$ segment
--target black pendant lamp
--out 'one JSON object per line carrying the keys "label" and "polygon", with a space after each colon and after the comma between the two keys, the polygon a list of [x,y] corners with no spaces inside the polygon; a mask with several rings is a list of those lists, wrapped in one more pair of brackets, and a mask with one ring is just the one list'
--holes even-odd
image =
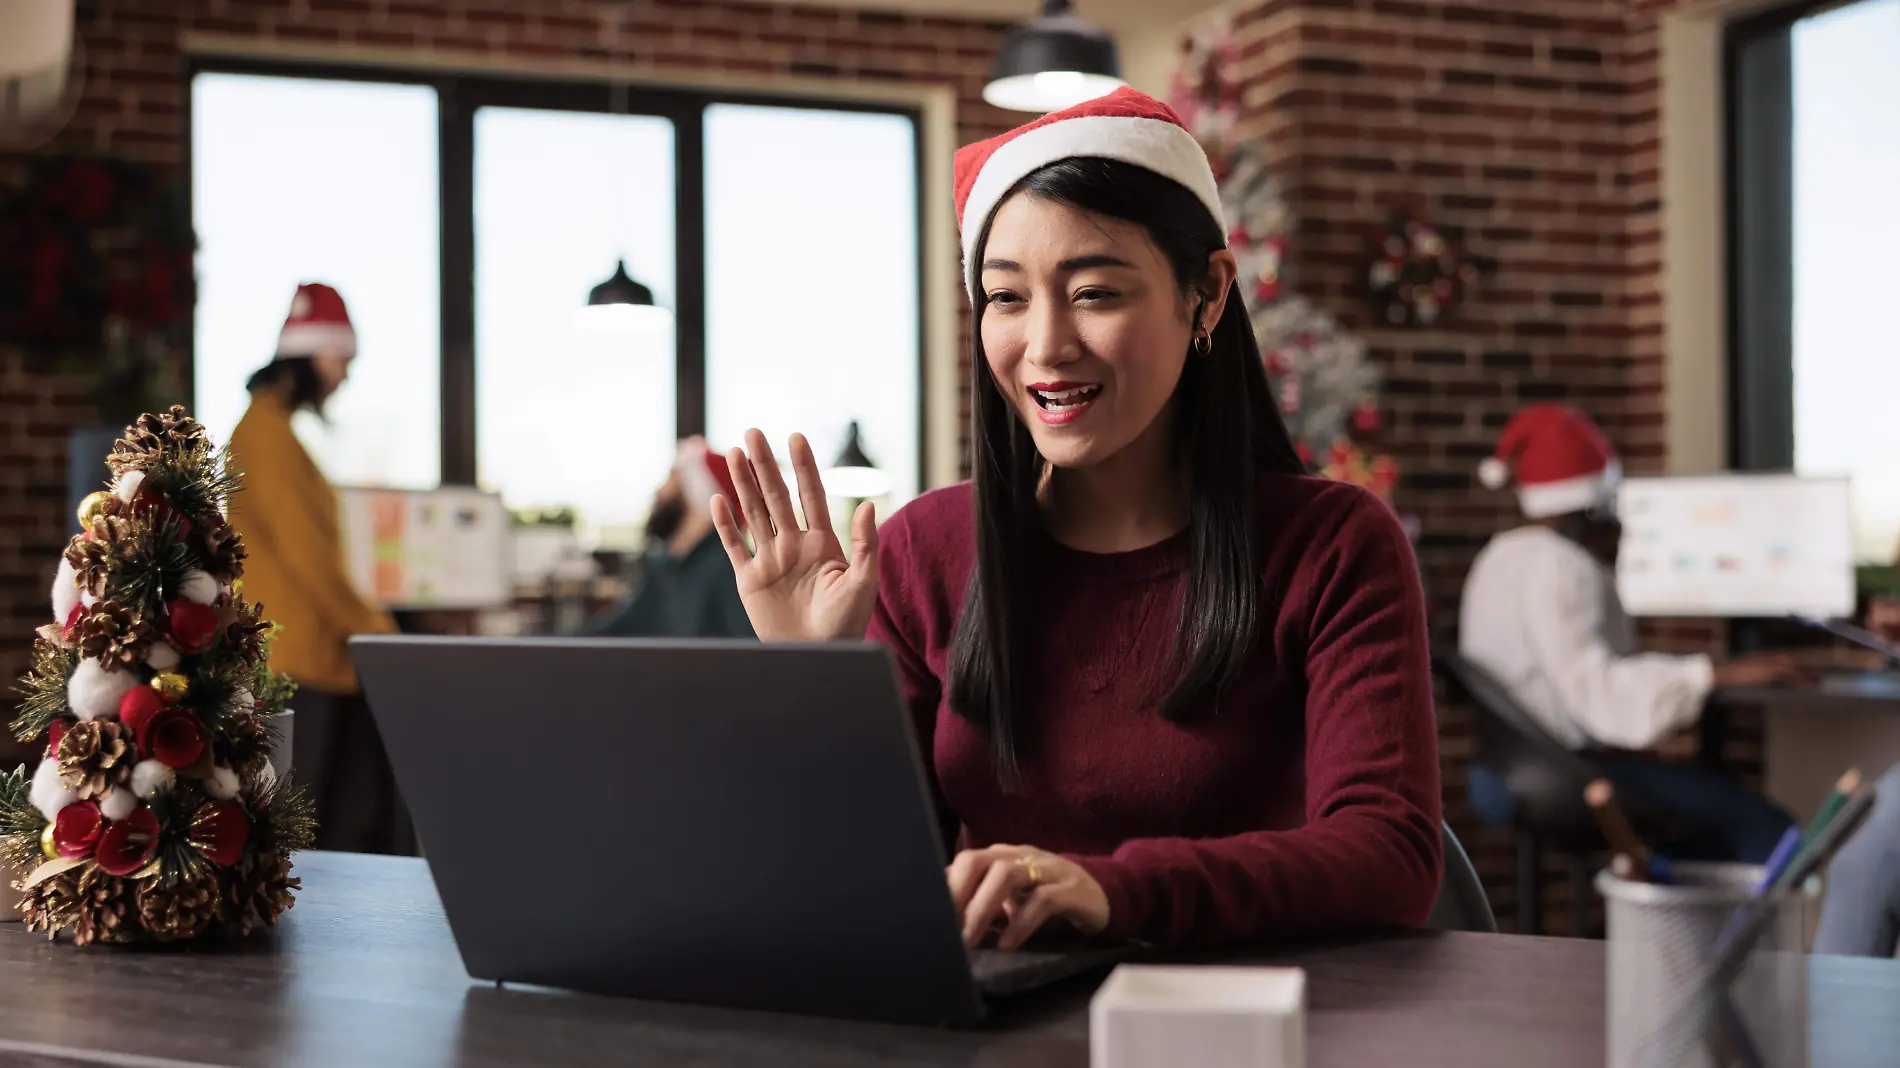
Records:
{"label": "black pendant lamp", "polygon": [[652,306],[654,302],[650,288],[634,280],[626,271],[624,260],[619,260],[612,276],[592,289],[588,301],[590,307],[619,305]]}
{"label": "black pendant lamp", "polygon": [[879,469],[864,451],[859,423],[855,420],[849,423],[845,443],[834,463],[821,474],[828,494],[849,499],[867,499],[882,496],[890,491],[892,482],[889,474]]}
{"label": "black pendant lamp", "polygon": [[1011,32],[999,48],[991,79],[981,94],[992,105],[1007,109],[1040,113],[1059,110],[1108,93],[1125,84],[1121,78],[1114,40],[1107,32],[1076,17],[1071,0],[1044,0],[1041,16]]}

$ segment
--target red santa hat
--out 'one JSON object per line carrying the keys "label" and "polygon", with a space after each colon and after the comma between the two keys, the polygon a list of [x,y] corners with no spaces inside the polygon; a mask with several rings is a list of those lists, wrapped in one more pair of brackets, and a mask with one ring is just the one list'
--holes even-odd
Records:
{"label": "red santa hat", "polygon": [[743,518],[726,458],[709,446],[705,438],[694,436],[679,441],[674,470],[680,475],[683,492],[689,504],[701,508],[707,507],[712,497],[717,493],[725,498],[735,519],[743,525]]}
{"label": "red santa hat", "polygon": [[1614,450],[1594,422],[1580,411],[1563,405],[1539,404],[1520,409],[1506,424],[1492,457],[1486,458],[1479,467],[1479,481],[1495,490],[1514,483],[1524,516],[1544,518],[1586,510],[1610,502],[1621,479],[1621,467]]}
{"label": "red santa hat", "polygon": [[1222,233],[1226,232],[1217,184],[1203,148],[1169,106],[1125,86],[1114,92],[1050,114],[996,137],[964,146],[955,155],[954,186],[967,282],[973,302],[979,291],[974,246],[990,214],[1020,180],[1042,167],[1064,159],[1088,157],[1112,159],[1140,166],[1183,185],[1204,204]]}
{"label": "red santa hat", "polygon": [[335,351],[345,356],[355,356],[356,338],[342,298],[334,288],[320,283],[300,284],[293,299],[288,317],[281,331],[276,353],[278,359],[310,356],[325,350]]}

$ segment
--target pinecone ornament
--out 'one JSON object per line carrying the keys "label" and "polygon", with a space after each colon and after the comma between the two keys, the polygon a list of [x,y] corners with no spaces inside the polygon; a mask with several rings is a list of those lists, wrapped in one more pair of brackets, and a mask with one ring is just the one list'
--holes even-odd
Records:
{"label": "pinecone ornament", "polygon": [[155,637],[152,627],[128,607],[115,599],[95,602],[80,620],[75,637],[83,656],[98,660],[107,667],[115,664],[126,666],[141,662]]}
{"label": "pinecone ornament", "polygon": [[126,435],[118,441],[107,459],[108,466],[117,474],[135,470],[147,470],[160,463],[168,446],[182,445],[201,440],[204,436],[204,428],[188,415],[182,406],[173,406],[166,414],[142,414],[135,423],[127,428]]}
{"label": "pinecone ornament", "polygon": [[226,647],[235,650],[245,661],[253,664],[264,659],[267,642],[274,627],[273,623],[262,616],[262,605],[237,599],[233,607],[235,618],[226,628],[224,639]]}
{"label": "pinecone ornament", "polygon": [[158,941],[188,940],[200,934],[216,920],[221,910],[218,881],[211,872],[187,870],[168,877],[162,876],[143,880],[136,894],[141,922],[146,932]]}
{"label": "pinecone ornament", "polygon": [[46,932],[49,941],[56,937],[58,931],[73,924],[76,919],[82,895],[79,890],[79,874],[77,870],[68,870],[45,880],[23,892],[20,907],[27,930]]}
{"label": "pinecone ornament", "polygon": [[135,895],[134,884],[125,879],[110,875],[96,868],[89,868],[78,882],[76,912],[72,924],[74,946],[84,946],[94,942],[119,943],[132,941],[135,936],[134,915]]}
{"label": "pinecone ornament", "polygon": [[103,511],[95,519],[87,534],[73,537],[63,557],[74,568],[78,585],[95,597],[104,597],[109,575],[115,561],[127,555],[136,537],[130,518],[120,513],[124,509],[115,509],[110,513]]}
{"label": "pinecone ornament", "polygon": [[294,905],[294,891],[301,889],[301,880],[290,876],[291,860],[283,853],[258,854],[249,854],[227,873],[228,887],[227,898],[236,915],[240,933],[248,936],[259,921],[268,926],[273,926],[282,913]]}
{"label": "pinecone ornament", "polygon": [[114,720],[91,720],[77,722],[67,730],[58,747],[59,772],[62,785],[74,790],[79,800],[98,800],[114,787],[123,785],[129,781],[137,756],[131,745],[131,737],[124,725]]}
{"label": "pinecone ornament", "polygon": [[226,720],[226,737],[230,746],[229,764],[246,781],[254,780],[269,759],[269,735],[255,711],[245,710],[230,715]]}
{"label": "pinecone ornament", "polygon": [[244,570],[243,562],[247,557],[247,552],[235,528],[228,523],[219,523],[205,530],[202,539],[207,571],[224,583],[228,584],[242,577]]}

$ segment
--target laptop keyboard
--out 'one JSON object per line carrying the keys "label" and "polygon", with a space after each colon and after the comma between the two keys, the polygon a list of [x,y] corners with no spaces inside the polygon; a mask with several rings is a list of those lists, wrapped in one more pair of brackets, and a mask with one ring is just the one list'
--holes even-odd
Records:
{"label": "laptop keyboard", "polygon": [[1021,993],[1093,971],[1104,971],[1133,955],[1135,948],[1131,944],[1070,950],[1003,950],[991,948],[976,949],[970,952],[971,971],[979,991],[988,996],[1004,997]]}

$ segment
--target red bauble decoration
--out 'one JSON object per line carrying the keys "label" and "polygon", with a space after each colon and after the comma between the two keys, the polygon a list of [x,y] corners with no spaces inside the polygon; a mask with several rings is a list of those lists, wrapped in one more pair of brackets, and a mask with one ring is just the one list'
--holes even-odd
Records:
{"label": "red bauble decoration", "polygon": [[132,504],[134,513],[145,517],[149,523],[156,527],[162,527],[169,522],[176,522],[180,538],[187,535],[192,531],[192,524],[189,518],[172,506],[168,499],[154,488],[143,487],[135,494]]}
{"label": "red bauble decoration", "polygon": [[66,858],[84,858],[93,854],[105,827],[105,821],[96,802],[88,800],[72,803],[60,809],[54,822],[53,840],[59,855]]}
{"label": "red bauble decoration", "polygon": [[241,806],[234,802],[227,801],[201,806],[193,821],[190,832],[190,842],[211,861],[222,866],[234,865],[241,857],[248,838],[250,827],[249,820]]}
{"label": "red bauble decoration", "polygon": [[149,808],[140,805],[126,819],[110,822],[99,837],[93,854],[94,864],[109,874],[122,877],[132,874],[148,863],[157,849],[159,826],[158,820]]}
{"label": "red bauble decoration", "polygon": [[167,603],[167,630],[172,646],[181,653],[190,654],[203,653],[212,646],[219,624],[217,609],[210,605],[202,605],[180,598]]}
{"label": "red bauble decoration", "polygon": [[1381,429],[1382,425],[1382,417],[1377,409],[1369,407],[1361,407],[1355,413],[1353,419],[1354,428],[1360,432],[1373,433]]}
{"label": "red bauble decoration", "polygon": [[143,735],[149,719],[167,706],[162,697],[151,686],[135,686],[125,692],[120,701],[119,716],[122,723],[133,732],[135,739]]}
{"label": "red bauble decoration", "polygon": [[192,765],[203,755],[207,743],[202,727],[191,713],[177,707],[167,707],[150,717],[146,722],[144,730],[135,732],[141,756],[150,759],[156,759],[167,766],[175,769]]}
{"label": "red bauble decoration", "polygon": [[48,758],[56,756],[60,743],[68,729],[68,725],[62,720],[53,720],[48,729],[48,744],[46,754]]}

